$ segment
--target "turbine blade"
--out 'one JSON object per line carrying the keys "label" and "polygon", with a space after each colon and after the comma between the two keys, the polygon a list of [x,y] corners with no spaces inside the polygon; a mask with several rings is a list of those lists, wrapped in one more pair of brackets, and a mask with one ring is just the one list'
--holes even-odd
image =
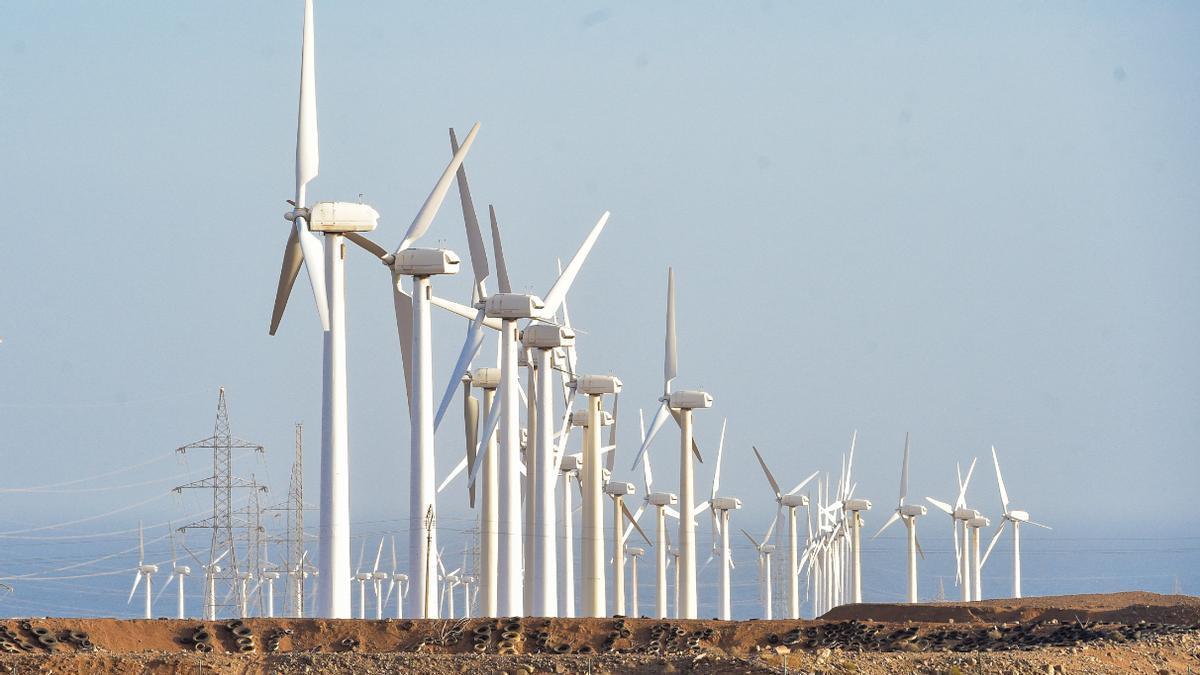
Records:
{"label": "turbine blade", "polygon": [[812,474],[799,483],[789,491],[785,494],[792,495],[798,492],[819,474],[819,471],[814,471]]}
{"label": "turbine blade", "polygon": [[980,561],[980,567],[984,566],[993,549],[998,542],[1004,530],[1008,523],[1008,519],[1002,519],[999,526],[996,531],[985,552]]}
{"label": "turbine blade", "polygon": [[678,364],[675,312],[675,293],[673,269],[668,267],[668,289],[666,319],[665,353],[664,362],[664,394],[670,393],[670,383],[677,376]]}
{"label": "turbine blade", "polygon": [[[466,435],[466,458],[468,467],[473,468],[476,458],[478,444],[479,400],[467,394],[464,403],[464,420]],[[474,509],[476,492],[474,484],[468,486],[469,506]],[[467,388],[463,392],[470,392]]]}
{"label": "turbine blade", "polygon": [[752,544],[756,550],[761,548],[759,542],[754,539],[745,529],[740,529],[740,531]]}
{"label": "turbine blade", "polygon": [[[474,275],[475,287],[482,298],[484,294],[483,283],[489,275],[487,255],[479,223],[466,176],[465,163],[459,165],[456,174],[457,183],[465,224],[470,256]],[[449,132],[452,154],[457,154],[460,149],[454,128],[450,128]]]}
{"label": "turbine blade", "polygon": [[664,400],[651,422],[650,428],[631,466],[631,470],[636,468],[654,437],[665,423],[670,410],[666,402]]}
{"label": "turbine blade", "polygon": [[494,207],[495,206],[489,205],[489,211],[493,248],[496,261],[496,266],[499,290],[502,293],[511,293],[511,283],[508,274],[503,251],[498,223]]}
{"label": "turbine blade", "polygon": [[925,555],[920,543],[919,537],[914,536],[914,540],[916,547],[918,553],[923,560],[925,559]]}
{"label": "turbine blade", "polygon": [[449,484],[460,474],[467,470],[469,476],[473,475],[474,471],[473,464],[469,464],[468,457],[464,456],[442,482],[437,488],[437,493],[442,493]]}
{"label": "turbine blade", "polygon": [[474,359],[482,346],[484,337],[482,325],[485,317],[485,310],[481,307],[477,312],[476,316],[469,328],[459,355],[451,374],[435,416],[434,425],[435,433],[438,428],[449,405]]}
{"label": "turbine blade", "polygon": [[613,422],[610,426],[608,444],[614,449],[609,452],[606,458],[606,467],[610,474],[613,472],[615,464],[615,452],[617,441],[617,429],[618,421],[619,399],[620,395],[618,391],[614,396],[612,415]]}
{"label": "turbine blade", "polygon": [[954,514],[954,510],[949,504],[935,499],[931,497],[926,497],[926,500],[932,504],[939,509],[950,515]]}
{"label": "turbine blade", "polygon": [[135,580],[132,587],[127,600],[127,604],[130,603],[140,583],[143,575],[139,568],[135,575]]}
{"label": "turbine blade", "polygon": [[563,272],[552,286],[543,299],[544,305],[541,316],[546,317],[552,317],[565,298],[578,273],[609,218],[609,212],[605,211],[589,233]]}
{"label": "turbine blade", "polygon": [[499,419],[500,408],[499,401],[499,397],[495,397],[492,405],[489,410],[484,426],[483,433],[478,437],[481,441],[477,449],[475,463],[471,471],[469,479],[469,485],[474,486],[479,471],[485,462],[488,450],[491,444],[486,442],[495,432]]}
{"label": "turbine blade", "polygon": [[269,334],[275,335],[286,307],[292,289],[303,261],[303,257],[296,228],[291,228],[285,247],[278,285],[272,313]]}
{"label": "turbine blade", "polygon": [[[305,4],[302,40],[301,76],[297,128],[296,161],[296,208],[305,207],[306,185],[318,175],[319,161],[319,147],[317,129],[315,72],[315,44],[312,0],[306,0]],[[312,290],[323,331],[329,331],[328,305],[326,293],[322,242],[308,227],[304,219],[297,216],[293,223]]]}
{"label": "turbine blade", "polygon": [[412,397],[411,371],[412,367],[411,352],[413,343],[412,330],[412,321],[413,315],[412,298],[402,289],[400,276],[393,271],[392,278],[393,296],[397,327],[397,331],[401,349],[402,364],[407,402],[411,405]]}
{"label": "turbine blade", "polygon": [[[703,459],[700,454],[699,448],[694,435],[693,436],[691,449],[697,461],[703,463]],[[678,410],[668,407],[668,409],[677,426],[682,427],[681,413]]]}
{"label": "turbine blade", "polygon": [[716,459],[716,463],[713,480],[711,498],[715,498],[719,487],[721,469],[721,465],[727,422],[727,418],[724,418],[722,425]]}
{"label": "turbine blade", "polygon": [[364,555],[365,549],[365,545],[366,539],[362,538],[360,545],[360,552],[358,557],[358,561],[355,567],[355,574],[361,572],[362,563]]}
{"label": "turbine blade", "polygon": [[451,182],[469,151],[476,137],[480,125],[476,123],[469,132],[458,151],[454,155],[427,198],[411,224],[403,240],[396,250],[395,255],[411,246],[427,231],[443,202]]}
{"label": "turbine blade", "polygon": [[770,485],[777,499],[781,498],[782,495],[778,483],[773,475],[770,471],[760,453],[755,446],[752,446],[752,450]]}
{"label": "turbine blade", "polygon": [[670,506],[664,506],[663,509],[664,513],[668,516],[676,519],[677,520],[681,517],[677,510]]}
{"label": "turbine blade", "polygon": [[392,573],[395,573],[397,568],[397,560],[395,542],[395,536],[391,534],[391,551]]}
{"label": "turbine blade", "polygon": [[965,478],[961,485],[958,499],[956,502],[956,507],[960,507],[965,506],[965,494],[973,473],[978,458],[973,458],[973,459]]}
{"label": "turbine blade", "polygon": [[907,494],[909,475],[909,454],[910,450],[909,439],[909,435],[906,431],[902,468],[900,488],[899,505],[903,507]]}
{"label": "turbine blade", "polygon": [[1028,524],[1032,525],[1049,530],[1052,530],[1053,528],[1047,525],[1039,523],[1032,521],[1024,521]]}
{"label": "turbine blade", "polygon": [[997,456],[994,445],[991,448],[991,450],[1000,494],[1002,503],[1003,511],[1006,515],[1009,511],[1009,499],[1005,487],[999,465]]}
{"label": "turbine blade", "polygon": [[893,512],[891,516],[872,538],[876,538],[891,525],[900,519],[901,515],[898,510]]}
{"label": "turbine blade", "polygon": [[637,520],[629,510],[627,506],[622,499],[621,504],[621,508],[623,513],[633,527],[634,527],[647,543],[648,545],[653,546],[653,544],[648,536],[637,522]]}
{"label": "turbine blade", "polygon": [[347,232],[342,235],[350,241],[378,258],[383,259],[387,258],[388,252],[383,247],[372,241],[360,233],[352,232]]}
{"label": "turbine blade", "polygon": [[379,563],[382,555],[385,538],[381,537],[372,569],[372,573],[378,572]]}
{"label": "turbine blade", "polygon": [[766,533],[763,538],[763,543],[765,544],[770,542],[772,534],[779,519],[779,510],[777,509],[776,515],[772,520],[770,525]]}

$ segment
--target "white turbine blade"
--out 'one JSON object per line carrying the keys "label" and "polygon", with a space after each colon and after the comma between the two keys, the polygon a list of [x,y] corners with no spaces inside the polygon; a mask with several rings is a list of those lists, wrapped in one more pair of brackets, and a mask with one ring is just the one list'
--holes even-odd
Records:
{"label": "white turbine blade", "polygon": [[303,255],[297,230],[294,226],[289,231],[288,239],[285,245],[283,260],[274,303],[269,331],[269,335],[275,335],[285,310],[290,294],[303,262]]}
{"label": "white turbine blade", "polygon": [[395,542],[395,536],[391,534],[391,551],[392,573],[395,573],[397,568],[397,560]]}
{"label": "white turbine blade", "polygon": [[786,493],[788,495],[792,495],[798,492],[819,474],[819,471],[814,471],[811,475],[807,477]]}
{"label": "white turbine blade", "polygon": [[621,510],[630,523],[638,532],[643,538],[649,546],[653,546],[651,540],[637,522],[637,520],[629,510],[626,504],[622,500],[621,505]]}
{"label": "white turbine blade", "polygon": [[778,484],[772,473],[767,466],[756,446],[752,446],[752,450],[778,500],[782,495]]}
{"label": "white turbine blade", "polygon": [[230,553],[232,549],[227,549],[223,552],[209,564],[212,565],[216,565],[225,557]]}
{"label": "white turbine blade", "polygon": [[382,555],[385,538],[381,537],[377,550],[377,554],[372,568],[372,573],[378,572],[379,564]]}
{"label": "white turbine blade", "polygon": [[1025,521],[1025,523],[1049,530],[1052,530],[1053,528],[1047,525],[1039,523],[1032,521]]}
{"label": "white turbine blade", "polygon": [[910,450],[909,439],[909,435],[906,431],[901,477],[899,501],[899,505],[903,506],[907,495],[909,472],[909,454]]}
{"label": "white turbine blade", "polygon": [[[319,162],[319,149],[317,129],[315,69],[315,44],[312,0],[306,0],[302,38],[302,56],[297,128],[296,161],[296,189],[295,206],[302,209],[306,204],[305,200],[306,186],[318,174]],[[328,308],[325,283],[323,244],[316,234],[310,231],[303,218],[297,217],[293,224],[299,243],[323,330],[329,331]]]}
{"label": "white turbine blade", "polygon": [[[469,395],[469,387],[464,386],[464,419],[466,450],[466,459],[468,467],[474,467],[478,445],[478,430],[480,401]],[[469,508],[475,508],[475,486],[468,486]]]}
{"label": "white turbine blade", "polygon": [[984,566],[993,549],[998,542],[1008,523],[1007,519],[1002,519],[1000,524],[980,561],[980,567]]}
{"label": "white turbine blade", "polygon": [[355,574],[361,572],[362,563],[364,555],[365,549],[365,543],[366,541],[364,537],[360,544],[360,552],[358,557],[358,561],[355,567]]}
{"label": "white turbine blade", "polygon": [[898,510],[893,512],[891,516],[879,530],[872,538],[876,538],[885,530],[891,525],[900,519],[901,515]]}
{"label": "white turbine blade", "polygon": [[495,206],[489,205],[489,211],[493,248],[495,258],[499,291],[503,293],[512,293],[511,284],[506,265],[502,246],[498,223],[494,207]]}
{"label": "white turbine blade", "polygon": [[143,575],[140,569],[135,573],[135,580],[130,592],[127,600],[127,604],[130,603],[141,581]]}
{"label": "white turbine blade", "polygon": [[613,404],[613,408],[611,416],[613,421],[610,426],[608,443],[613,449],[606,458],[606,467],[610,474],[613,472],[615,464],[615,452],[617,441],[618,416],[620,392],[614,394]]}
{"label": "white turbine blade", "polygon": [[664,401],[652,419],[650,427],[634,460],[631,466],[631,470],[635,469],[655,436],[665,423],[667,418],[670,414],[670,410],[666,402]]}
{"label": "white turbine blade", "polygon": [[463,161],[468,153],[476,137],[480,124],[476,123],[471,129],[464,141],[440,177],[411,224],[402,241],[395,251],[395,255],[412,246],[419,238],[425,234],[441,206],[450,185]]}
{"label": "white turbine blade", "polygon": [[385,259],[388,255],[388,251],[378,244],[372,241],[359,233],[353,232],[346,232],[342,234],[348,240],[380,259]]}
{"label": "white turbine blade", "polygon": [[710,498],[715,499],[719,488],[723,447],[726,432],[727,418],[723,418],[720,438],[716,458],[716,464],[714,474],[711,494]]}
{"label": "white turbine blade", "polygon": [[1009,501],[1000,469],[996,452],[993,444],[991,448],[998,485],[1002,503],[1003,511],[1006,515],[1009,511]]}
{"label": "white turbine blade", "polygon": [[484,465],[486,456],[488,449],[491,445],[487,441],[494,434],[499,421],[500,413],[499,397],[495,397],[485,422],[482,434],[478,437],[480,441],[476,454],[476,460],[469,477],[469,485],[474,487],[480,468]]}
{"label": "white turbine blade", "polygon": [[435,416],[434,425],[435,433],[438,428],[448,407],[463,379],[482,346],[484,338],[483,329],[483,322],[485,318],[485,310],[481,308],[469,328],[461,351],[454,367]]}
{"label": "white turbine blade", "polygon": [[[962,563],[961,565],[963,551],[962,551],[959,539],[958,524],[958,520],[952,520],[954,536],[956,563],[956,583],[960,583],[962,580]],[[964,532],[966,527],[964,522]]]}
{"label": "white turbine blade", "polygon": [[973,458],[973,459],[966,476],[961,485],[959,494],[956,503],[956,507],[960,507],[965,506],[965,494],[973,473],[978,458]]}
{"label": "white turbine blade", "polygon": [[702,574],[715,558],[716,553],[716,549],[713,549],[710,553],[710,555],[703,564],[698,571],[697,574]]}
{"label": "white turbine blade", "polygon": [[552,286],[543,299],[544,307],[541,311],[541,317],[552,317],[565,298],[578,273],[609,218],[609,212],[605,211],[589,233],[563,272]]}
{"label": "white turbine blade", "polygon": [[932,504],[939,509],[950,515],[954,514],[954,510],[949,504],[935,499],[931,497],[926,497],[926,500]]}
{"label": "white turbine blade", "polygon": [[774,530],[778,522],[780,513],[778,508],[776,514],[772,520],[770,525],[766,533],[763,538],[763,544],[769,543]]}
{"label": "white turbine blade", "polygon": [[143,565],[145,560],[144,549],[144,539],[142,522],[140,520],[138,529],[139,533],[139,566]]}
{"label": "white turbine blade", "polygon": [[401,285],[401,277],[393,271],[392,276],[392,286],[398,338],[400,344],[406,396],[406,401],[411,403],[412,397],[412,364],[411,351],[413,343],[412,327],[413,309],[411,296],[405,292]]}
{"label": "white turbine blade", "polygon": [[922,548],[918,537],[914,535],[914,541],[918,553],[923,560],[925,559],[925,555]]}
{"label": "white turbine blade", "polygon": [[856,447],[857,430],[853,430],[852,436],[847,464],[844,476],[844,485],[848,499],[851,484],[853,460]]}
{"label": "white turbine blade", "polygon": [[706,501],[695,506],[693,510],[693,515],[697,516],[707,511],[711,506],[710,502]]}
{"label": "white turbine blade", "polygon": [[[442,493],[449,484],[460,474],[467,470],[468,466],[468,459],[464,456],[455,466],[454,468],[437,488],[437,493]],[[472,471],[468,476],[473,476],[474,472]]]}
{"label": "white turbine blade", "polygon": [[622,539],[623,541],[628,540],[629,536],[632,532],[633,528],[642,515],[646,507],[646,503],[644,501],[630,517],[629,515],[630,523],[625,529]]}
{"label": "white turbine blade", "polygon": [[386,594],[381,604],[386,605],[389,603],[392,594],[394,590],[396,585],[397,585],[395,579],[391,579],[389,582]]}
{"label": "white turbine blade", "polygon": [[[642,462],[645,494],[647,496],[652,493],[653,478],[650,457],[647,453],[643,458]],[[639,414],[640,422],[643,426],[642,431],[642,440],[644,441],[645,437],[644,420],[642,420],[642,411],[639,409]]]}
{"label": "white turbine blade", "polygon": [[752,543],[756,550],[762,547],[761,546],[758,541],[757,541],[744,529],[740,529],[741,533]]}
{"label": "white turbine blade", "polygon": [[171,583],[177,576],[173,569],[171,574],[160,586],[159,590],[154,596],[153,602],[157,602],[160,597],[170,588]]}
{"label": "white turbine blade", "polygon": [[673,269],[668,267],[668,289],[666,319],[665,358],[664,359],[664,393],[670,393],[670,382],[677,376],[678,366],[675,313],[675,295]]}
{"label": "white turbine blade", "polygon": [[679,512],[674,508],[670,506],[662,506],[664,514],[677,520],[680,518]]}
{"label": "white turbine blade", "polygon": [[[679,410],[667,407],[677,426],[682,430],[682,418],[681,411]],[[695,435],[693,435],[691,446],[692,452],[697,461],[703,463],[703,459],[699,450]]]}
{"label": "white turbine blade", "polygon": [[[456,176],[460,199],[463,212],[476,290],[483,296],[483,282],[489,276],[489,272],[486,249],[466,176],[465,162],[457,168]],[[457,154],[460,149],[454,128],[449,129],[452,154]]]}

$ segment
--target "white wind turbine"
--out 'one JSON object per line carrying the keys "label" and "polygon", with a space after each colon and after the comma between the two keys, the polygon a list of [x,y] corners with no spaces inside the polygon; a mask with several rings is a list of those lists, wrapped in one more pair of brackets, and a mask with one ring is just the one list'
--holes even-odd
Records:
{"label": "white wind turbine", "polygon": [[[316,111],[315,52],[312,0],[306,0],[302,35],[301,68],[296,154],[296,188],[293,209],[284,216],[292,223],[285,249],[269,332],[275,335],[302,263],[307,269],[324,335],[322,403],[323,413],[320,531],[321,568],[326,571],[319,592],[322,615],[333,618],[349,617],[349,546],[348,455],[344,285],[344,238],[355,239],[377,227],[378,213],[368,205],[346,202],[321,202],[306,208],[306,185],[318,175],[319,157]],[[317,236],[318,231],[327,237],[324,246]]]}
{"label": "white wind turbine", "polygon": [[757,551],[761,598],[763,603],[764,619],[772,620],[772,601],[773,597],[771,573],[771,555],[776,547],[770,543],[775,522],[774,519],[762,539],[761,543],[757,540],[744,529],[740,530],[752,544]]}
{"label": "white wind turbine", "polygon": [[204,607],[206,620],[212,621],[216,620],[216,577],[222,570],[219,563],[224,557],[230,553],[232,549],[227,549],[209,563],[202,565],[205,575],[205,598]]}
{"label": "white wind turbine", "polygon": [[144,540],[141,522],[139,520],[139,562],[135,570],[135,579],[126,603],[129,604],[143,578],[146,580],[145,595],[144,618],[152,619],[152,603],[153,599],[152,588],[152,576],[158,572],[158,565],[145,563],[144,546]]}
{"label": "white wind turbine", "polygon": [[673,271],[668,268],[668,283],[664,375],[664,393],[660,400],[661,404],[653,419],[646,437],[633,464],[634,469],[658,431],[665,423],[668,415],[675,419],[681,431],[680,457],[679,530],[679,546],[681,550],[679,618],[695,619],[697,610],[695,527],[696,505],[694,499],[694,475],[692,456],[700,457],[693,436],[692,411],[711,407],[713,399],[707,392],[696,390],[671,391],[671,384],[678,370],[675,317],[674,282]]}
{"label": "white wind turbine", "polygon": [[1013,531],[1013,598],[1021,598],[1020,530],[1021,525],[1028,524],[1047,529],[1053,529],[1046,525],[1029,520],[1029,515],[1026,511],[1010,509],[1008,497],[999,467],[998,460],[994,446],[991,447],[1003,511],[1001,522],[980,563],[980,568],[984,565],[988,557],[1000,538],[1006,526],[1011,522]]}
{"label": "white wind turbine", "polygon": [[292,585],[292,595],[295,600],[293,609],[296,617],[304,618],[304,589],[308,576],[320,574],[315,567],[307,563],[308,552],[306,549],[302,554],[300,559],[294,566],[287,570],[289,581]]}
{"label": "white wind turbine", "polygon": [[379,569],[379,566],[385,538],[381,537],[377,550],[377,554],[371,572],[371,577],[373,588],[373,594],[375,602],[375,617],[378,621],[383,619],[383,609],[385,602],[383,595],[383,582],[389,579],[389,574]]}
{"label": "white wind turbine", "polygon": [[185,565],[179,565],[177,557],[176,544],[174,536],[175,530],[169,527],[171,534],[172,565],[171,574],[165,582],[159,592],[159,597],[169,588],[172,580],[178,579],[177,614],[177,618],[181,619],[185,618],[185,605],[184,582],[185,577],[191,574],[191,568]]}
{"label": "white wind turbine", "polygon": [[639,604],[638,581],[638,558],[645,553],[645,549],[640,547],[626,546],[626,552],[629,556],[631,561],[631,616],[636,617],[640,616]]}
{"label": "white wind turbine", "polygon": [[[427,591],[435,590],[437,575],[430,549],[437,549],[436,516],[436,495],[434,473],[434,404],[432,387],[431,276],[458,273],[460,261],[455,252],[445,249],[414,248],[414,244],[427,232],[443,202],[455,175],[473,144],[480,125],[475,124],[447,166],[410,225],[400,245],[391,253],[361,235],[347,236],[353,242],[379,258],[390,269],[396,318],[409,404],[410,429],[409,560],[428,562],[414,565],[412,579],[418,593],[414,594],[412,613],[416,618],[438,618],[425,615]],[[413,293],[407,293],[400,282],[403,277],[412,277]],[[436,615],[437,605],[431,605],[430,611]],[[459,372],[455,376],[455,383],[465,373]]]}
{"label": "white wind turbine", "polygon": [[[713,528],[713,542],[714,554],[721,558],[718,611],[720,620],[731,620],[730,575],[733,564],[729,539],[729,517],[731,511],[740,509],[742,505],[741,500],[735,497],[722,497],[717,494],[719,488],[723,449],[727,420],[723,420],[720,438],[716,456],[712,487],[708,504],[711,511]],[[718,552],[716,537],[720,535],[720,547]],[[714,558],[710,555],[709,562]]]}
{"label": "white wind turbine", "polygon": [[881,533],[898,520],[903,520],[907,530],[907,586],[909,603],[919,603],[917,580],[917,554],[924,560],[924,554],[918,541],[916,532],[917,518],[926,515],[926,508],[918,504],[906,504],[909,470],[909,436],[906,432],[902,466],[898,506],[891,516],[874,536],[878,537]]}
{"label": "white wind turbine", "polygon": [[362,571],[362,563],[366,542],[364,538],[360,545],[360,552],[353,579],[357,581],[359,586],[358,619],[366,619],[366,583],[372,580],[372,573]]}
{"label": "white wind turbine", "polygon": [[561,484],[561,511],[563,515],[562,522],[560,581],[559,588],[561,600],[560,617],[576,617],[575,604],[576,587],[574,576],[574,510],[572,496],[572,482],[574,481],[582,495],[582,484],[580,480],[580,472],[583,462],[581,453],[564,456],[560,464]]}
{"label": "white wind turbine", "polygon": [[522,582],[523,526],[521,518],[521,432],[519,416],[520,402],[518,352],[520,337],[517,322],[521,320],[550,323],[608,220],[609,212],[603,214],[543,299],[536,296],[513,293],[504,260],[494,207],[490,212],[500,292],[487,297],[476,312],[455,303],[438,298],[433,301],[440,306],[474,321],[450,381],[455,387],[482,344],[482,327],[499,328],[501,335],[500,354],[499,405],[492,405],[480,437],[481,446],[476,454],[477,461],[472,469],[469,484],[474,485],[479,468],[487,464],[488,448],[482,444],[498,432],[498,465],[500,476],[500,489],[498,598],[499,612],[505,615],[525,614]]}
{"label": "white wind turbine", "polygon": [[[974,458],[967,473],[965,482],[962,478],[960,467],[956,464],[959,491],[953,506],[928,496],[926,500],[951,517],[956,557],[956,581],[962,588],[964,601],[969,601],[973,598],[972,587],[972,579],[971,558],[968,552],[969,546],[969,536],[968,521],[981,516],[979,512],[966,507],[965,497],[967,488],[978,458]],[[961,543],[959,538],[960,522],[962,533]]]}
{"label": "white wind turbine", "polygon": [[[855,430],[852,435],[848,459],[845,464],[843,473],[838,488],[838,500],[826,509],[839,509],[844,522],[849,521],[847,528],[842,531],[849,534],[848,546],[849,550],[843,560],[849,564],[851,603],[862,603],[861,580],[861,528],[863,524],[861,513],[872,508],[870,500],[852,497],[857,483],[852,482],[852,472],[857,433]],[[847,542],[843,538],[841,548],[844,552]]]}
{"label": "white wind turbine", "polygon": [[[669,535],[665,519],[667,515],[679,519],[679,512],[671,506],[679,502],[675,493],[653,491],[653,477],[649,451],[642,458],[643,477],[645,490],[644,503],[634,512],[634,520],[638,521],[645,507],[650,506],[655,509],[656,521],[656,593],[655,618],[668,618],[667,595],[667,577],[666,570],[668,565]],[[642,442],[645,443],[644,419],[640,426]],[[638,415],[641,419],[641,409]]]}
{"label": "white wind turbine", "polygon": [[798,492],[820,473],[815,471],[787,492],[783,493],[776,479],[757,448],[751,446],[756,458],[774,493],[777,504],[776,521],[784,508],[788,508],[789,556],[789,618],[796,619],[800,617],[799,583],[798,537],[797,532],[796,509],[800,507],[809,508],[809,502],[807,497]]}
{"label": "white wind turbine", "polygon": [[630,527],[637,530],[648,544],[652,545],[650,539],[642,529],[624,502],[624,497],[636,493],[633,484],[619,481],[609,481],[604,487],[605,494],[612,498],[614,503],[614,520],[612,549],[614,553],[612,559],[614,578],[613,592],[614,602],[614,614],[625,616],[625,593],[624,574],[626,533],[623,521],[628,521]]}
{"label": "white wind turbine", "polygon": [[385,598],[384,605],[389,601],[394,590],[397,592],[396,613],[395,619],[403,618],[403,598],[407,594],[408,586],[408,575],[398,572],[397,558],[395,544],[395,537],[391,536],[391,570],[388,588]]}

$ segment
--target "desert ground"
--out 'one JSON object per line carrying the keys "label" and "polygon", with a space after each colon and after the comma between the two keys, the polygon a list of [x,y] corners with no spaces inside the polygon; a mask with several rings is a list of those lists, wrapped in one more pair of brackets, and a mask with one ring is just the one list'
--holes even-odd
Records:
{"label": "desert ground", "polygon": [[228,621],[35,618],[0,620],[0,673],[123,674],[181,674],[442,673],[926,673],[1200,673],[1200,598],[1139,593],[916,605],[861,604],[840,607],[817,620],[732,621],[631,618],[581,619],[337,620],[252,618]]}

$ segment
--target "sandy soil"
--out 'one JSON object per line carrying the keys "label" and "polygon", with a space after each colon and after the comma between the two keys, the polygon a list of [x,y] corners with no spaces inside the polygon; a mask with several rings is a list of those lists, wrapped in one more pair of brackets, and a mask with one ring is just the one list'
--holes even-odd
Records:
{"label": "sandy soil", "polygon": [[460,621],[247,619],[240,623],[187,621],[43,618],[0,620],[0,673],[270,673],[275,674],[420,672],[425,673],[752,673],[783,672],[785,657],[788,672],[852,673],[1200,673],[1200,597],[1125,593],[910,606],[868,604],[838,608],[818,621],[663,621],[648,619],[473,619]]}

